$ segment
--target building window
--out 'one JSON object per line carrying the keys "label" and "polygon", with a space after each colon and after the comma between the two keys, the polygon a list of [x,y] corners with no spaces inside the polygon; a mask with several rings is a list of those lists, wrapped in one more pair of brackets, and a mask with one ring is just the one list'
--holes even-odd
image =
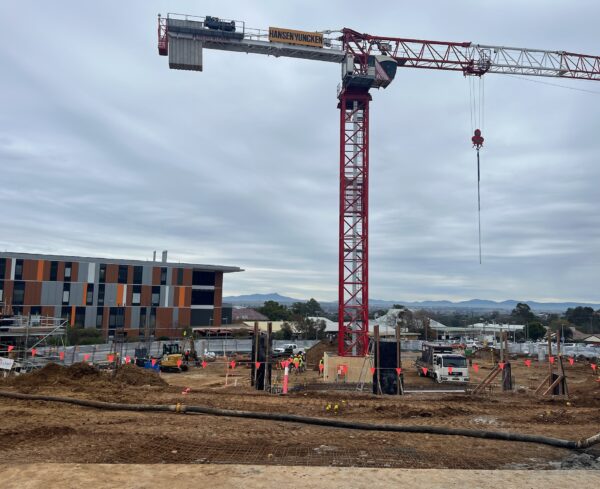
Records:
{"label": "building window", "polygon": [[133,284],[142,284],[143,270],[143,266],[134,266],[133,269]]}
{"label": "building window", "polygon": [[103,306],[105,301],[105,285],[106,284],[103,283],[99,284],[98,293],[98,306]]}
{"label": "building window", "polygon": [[102,307],[97,307],[96,324],[96,328],[98,329],[102,329],[103,325],[103,320],[104,308]]}
{"label": "building window", "polygon": [[198,270],[193,270],[193,276],[192,285],[209,286],[215,286],[215,272],[209,272]]}
{"label": "building window", "polygon": [[118,283],[122,284],[126,284],[127,282],[128,270],[128,266],[126,265],[119,265],[118,272]]}
{"label": "building window", "polygon": [[64,283],[63,285],[63,289],[62,304],[65,305],[69,304],[70,296],[70,283]]}
{"label": "building window", "polygon": [[87,283],[86,300],[86,305],[93,305],[94,283],[89,283],[88,285]]}
{"label": "building window", "polygon": [[72,269],[72,263],[70,262],[65,262],[64,279],[65,282],[69,281],[70,282],[71,281]]}
{"label": "building window", "polygon": [[178,270],[177,268],[177,285],[183,285],[184,277],[184,270],[183,268],[179,268]]}
{"label": "building window", "polygon": [[30,309],[30,315],[33,316],[40,316],[41,314],[41,306],[32,306]]}
{"label": "building window", "polygon": [[132,298],[132,306],[136,306],[140,305],[141,299],[141,285],[133,285]]}
{"label": "building window", "polygon": [[14,279],[17,280],[22,280],[23,276],[23,260],[21,259],[17,259],[16,262]]}
{"label": "building window", "polygon": [[124,307],[111,307],[109,310],[109,330],[113,330],[116,328],[124,328]]}
{"label": "building window", "polygon": [[191,305],[214,305],[214,290],[192,290],[191,301]]}
{"label": "building window", "polygon": [[58,269],[58,262],[56,261],[51,261],[50,272],[50,281],[57,281]]}
{"label": "building window", "polygon": [[167,281],[167,268],[161,268],[160,280],[160,284],[162,285],[166,285]]}
{"label": "building window", "polygon": [[4,294],[3,286],[4,282],[2,281],[0,281],[0,302],[3,302],[3,292]]}
{"label": "building window", "polygon": [[99,271],[99,282],[101,283],[105,283],[106,279],[106,271],[107,265],[105,264],[100,264]]}
{"label": "building window", "polygon": [[4,279],[6,274],[6,259],[4,258],[0,258],[0,279]]}
{"label": "building window", "polygon": [[83,328],[85,323],[85,307],[77,307],[75,311],[74,326],[76,327]]}
{"label": "building window", "polygon": [[154,306],[159,306],[160,304],[160,286],[153,286],[152,288],[151,305]]}
{"label": "building window", "polygon": [[25,287],[25,282],[19,281],[14,282],[13,294],[12,305],[24,305]]}
{"label": "building window", "polygon": [[144,331],[147,325],[146,323],[148,317],[147,312],[147,308],[143,307],[140,310],[139,322],[138,327],[140,331],[140,335]]}
{"label": "building window", "polygon": [[150,330],[150,334],[153,334],[155,330],[156,326],[156,308],[152,307],[154,308],[151,308],[150,317],[150,326],[149,324]]}

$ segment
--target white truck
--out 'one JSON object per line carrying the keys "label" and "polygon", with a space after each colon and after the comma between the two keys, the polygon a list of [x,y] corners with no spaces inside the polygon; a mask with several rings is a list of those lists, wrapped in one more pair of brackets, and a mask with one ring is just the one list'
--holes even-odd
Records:
{"label": "white truck", "polygon": [[272,353],[279,354],[294,354],[294,355],[303,353],[303,349],[298,347],[296,344],[290,343],[288,344],[284,344],[283,346],[274,348]]}
{"label": "white truck", "polygon": [[439,383],[467,383],[470,379],[466,356],[454,352],[452,345],[445,344],[423,343],[421,356],[416,362],[417,372],[419,376],[424,376],[432,378]]}

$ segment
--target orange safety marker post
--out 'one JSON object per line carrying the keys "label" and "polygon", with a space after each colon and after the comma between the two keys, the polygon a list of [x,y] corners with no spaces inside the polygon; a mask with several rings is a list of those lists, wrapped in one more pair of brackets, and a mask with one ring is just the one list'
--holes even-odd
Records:
{"label": "orange safety marker post", "polygon": [[64,361],[65,356],[65,352],[64,351],[60,351],[62,352],[59,352],[59,359],[62,361]]}
{"label": "orange safety marker post", "polygon": [[261,368],[260,367],[261,362],[257,362],[259,361],[255,362],[255,368],[257,369]]}
{"label": "orange safety marker post", "polygon": [[177,362],[177,367],[180,368],[182,364],[183,363],[181,359],[178,359]]}
{"label": "orange safety marker post", "polygon": [[376,370],[376,368],[374,367],[372,367],[370,368],[371,374],[374,374]]}
{"label": "orange safety marker post", "polygon": [[398,375],[400,375],[402,371],[402,368],[399,367],[395,369]]}
{"label": "orange safety marker post", "polygon": [[230,364],[231,369],[235,369],[236,363],[235,361],[231,361]]}
{"label": "orange safety marker post", "polygon": [[553,356],[549,356],[549,360],[551,364],[554,364],[555,360],[555,357]]}
{"label": "orange safety marker post", "polygon": [[573,357],[569,357],[569,359],[568,359],[571,366],[575,365],[574,364],[575,360]]}
{"label": "orange safety marker post", "polygon": [[500,368],[501,369],[503,370],[505,366],[505,362],[499,362],[498,365]]}
{"label": "orange safety marker post", "polygon": [[590,365],[593,371],[595,372],[597,368],[597,365],[593,363]]}
{"label": "orange safety marker post", "polygon": [[201,366],[203,367],[201,368],[206,368],[207,364],[207,363],[206,361],[202,361]]}
{"label": "orange safety marker post", "polygon": [[422,367],[422,371],[425,376],[427,376],[428,368],[426,367]]}
{"label": "orange safety marker post", "polygon": [[530,359],[526,359],[524,362],[527,367],[529,368],[531,365],[531,361]]}
{"label": "orange safety marker post", "polygon": [[125,359],[125,363],[128,364],[132,361],[131,360],[130,356],[126,356]]}
{"label": "orange safety marker post", "polygon": [[37,349],[33,348],[31,350],[32,357],[35,357],[37,353]]}
{"label": "orange safety marker post", "polygon": [[90,356],[90,354],[85,354],[84,357],[84,361],[87,362],[89,360]]}
{"label": "orange safety marker post", "polygon": [[291,362],[286,361],[282,362],[284,369],[284,377],[283,382],[282,391],[283,395],[288,393],[289,371],[289,363]]}
{"label": "orange safety marker post", "polygon": [[479,369],[479,365],[476,363],[475,363],[472,365],[475,372],[477,373]]}
{"label": "orange safety marker post", "polygon": [[156,359],[152,359],[151,362],[152,367],[154,367],[156,364]]}
{"label": "orange safety marker post", "polygon": [[111,354],[107,356],[107,360],[110,362],[113,362],[114,360],[114,355]]}
{"label": "orange safety marker post", "polygon": [[448,373],[451,374],[453,370],[453,368],[454,367],[450,366],[448,368]]}
{"label": "orange safety marker post", "polygon": [[8,348],[8,352],[11,352],[14,348],[14,346],[13,345],[9,345]]}
{"label": "orange safety marker post", "polygon": [[323,364],[319,364],[319,372],[322,373],[323,373],[324,369],[324,365]]}

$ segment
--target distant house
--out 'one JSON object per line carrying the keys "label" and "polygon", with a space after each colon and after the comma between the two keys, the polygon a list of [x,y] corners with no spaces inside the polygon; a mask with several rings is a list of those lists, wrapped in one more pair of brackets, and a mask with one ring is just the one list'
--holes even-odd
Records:
{"label": "distant house", "polygon": [[241,307],[234,307],[232,311],[232,319],[233,323],[237,323],[247,321],[268,321],[267,317],[255,310],[251,308]]}
{"label": "distant house", "polygon": [[583,339],[584,342],[590,344],[595,344],[600,345],[600,336],[598,335],[592,335]]}

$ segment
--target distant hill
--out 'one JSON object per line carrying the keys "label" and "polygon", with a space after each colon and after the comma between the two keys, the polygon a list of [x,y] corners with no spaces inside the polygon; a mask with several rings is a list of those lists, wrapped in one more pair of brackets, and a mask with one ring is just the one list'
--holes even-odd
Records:
{"label": "distant hill", "polygon": [[[571,302],[564,302],[548,303],[533,301],[504,300],[499,302],[489,300],[473,299],[466,301],[453,302],[448,300],[410,302],[398,300],[394,301],[375,299],[370,299],[370,308],[388,308],[398,304],[413,308],[457,310],[465,309],[472,310],[487,310],[512,311],[520,301],[526,303],[536,312],[563,312],[570,308],[581,306],[594,308],[596,310],[600,309],[600,304]],[[266,301],[272,300],[284,304],[290,304],[296,302],[306,302],[306,300],[283,296],[277,293],[255,294],[224,297],[222,301],[237,305],[261,305]],[[336,302],[321,302],[322,306],[336,307]]]}
{"label": "distant hill", "polygon": [[262,304],[267,301],[274,301],[283,304],[290,304],[296,302],[307,302],[303,299],[299,299],[283,296],[277,293],[271,293],[267,294],[255,294],[223,297],[223,302],[225,302],[237,305],[250,304]]}

